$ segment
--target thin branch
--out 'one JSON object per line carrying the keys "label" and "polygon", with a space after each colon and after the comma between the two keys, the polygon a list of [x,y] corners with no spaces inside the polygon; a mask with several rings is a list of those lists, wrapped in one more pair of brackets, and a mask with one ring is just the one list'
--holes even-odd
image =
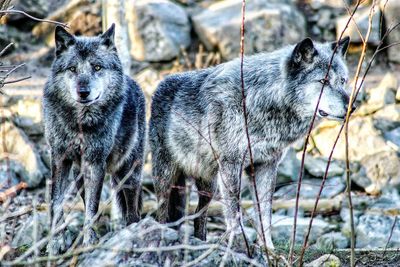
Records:
{"label": "thin branch", "polygon": [[44,22],[53,24],[61,26],[65,28],[69,28],[69,26],[65,23],[63,23],[51,20],[45,19],[41,19],[33,16],[23,11],[10,9],[8,10],[0,10],[0,15],[7,14],[20,14],[24,15],[33,20],[40,22]]}

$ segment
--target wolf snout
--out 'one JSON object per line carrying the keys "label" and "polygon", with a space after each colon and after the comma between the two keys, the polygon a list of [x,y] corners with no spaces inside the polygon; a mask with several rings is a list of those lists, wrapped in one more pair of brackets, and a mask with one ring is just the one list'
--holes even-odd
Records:
{"label": "wolf snout", "polygon": [[90,90],[89,89],[84,87],[85,88],[79,88],[77,91],[77,93],[81,100],[86,100],[90,94]]}

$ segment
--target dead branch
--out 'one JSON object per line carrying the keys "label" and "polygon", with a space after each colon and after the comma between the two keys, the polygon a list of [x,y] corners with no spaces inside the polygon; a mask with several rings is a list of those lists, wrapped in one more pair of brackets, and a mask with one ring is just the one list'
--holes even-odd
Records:
{"label": "dead branch", "polygon": [[22,190],[26,188],[27,188],[27,184],[24,182],[20,182],[20,183],[8,189],[3,192],[0,192],[0,203],[2,203],[4,202],[8,199],[13,197],[17,195],[18,191]]}
{"label": "dead branch", "polygon": [[58,25],[67,28],[69,28],[67,24],[55,21],[54,20],[42,19],[32,16],[25,12],[20,10],[9,9],[7,10],[0,10],[0,16],[2,16],[6,14],[21,14],[35,21],[48,23]]}

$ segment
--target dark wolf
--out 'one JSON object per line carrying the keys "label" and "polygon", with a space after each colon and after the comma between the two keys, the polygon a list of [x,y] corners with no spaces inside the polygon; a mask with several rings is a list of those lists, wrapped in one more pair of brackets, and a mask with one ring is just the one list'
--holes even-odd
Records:
{"label": "dark wolf", "polygon": [[[198,216],[194,221],[195,237],[206,240],[206,215],[207,207],[218,185],[225,208],[227,230],[237,234],[241,221],[238,199],[240,192],[239,182],[243,171],[249,178],[250,170],[250,160],[243,113],[240,71],[240,60],[237,59],[217,66],[201,70],[172,75],[160,83],[153,98],[149,131],[149,140],[151,145],[154,183],[159,202],[158,219],[162,222],[176,221],[183,216],[184,204],[183,190],[187,177],[193,177],[199,193]],[[310,125],[322,84],[326,84],[319,107],[317,116],[342,121],[346,114],[349,98],[346,88],[348,73],[344,58],[349,42],[349,37],[339,42],[319,44],[308,38],[296,44],[270,53],[263,53],[244,58],[244,79],[248,117],[248,128],[254,160],[255,175],[264,227],[264,235],[268,247],[273,248],[270,232],[271,222],[271,207],[278,165],[288,146],[305,135]],[[337,45],[337,50],[327,80],[325,77],[333,50]]]}
{"label": "dark wolf", "polygon": [[[124,74],[114,41],[114,24],[106,32],[96,37],[75,37],[60,27],[55,29],[56,56],[52,66],[51,74],[45,86],[43,102],[45,129],[45,133],[51,152],[51,211],[53,228],[63,219],[62,204],[68,182],[68,178],[71,171],[85,205],[85,229],[83,241],[84,245],[96,243],[96,235],[92,225],[98,210],[103,183],[106,173],[111,174],[111,183],[114,188],[120,184],[120,189],[116,194],[116,202],[125,224],[136,222],[140,219],[141,197],[141,175],[143,163],[145,136],[145,100],[142,91],[134,81]],[[55,253],[62,247],[53,241],[49,248]]]}

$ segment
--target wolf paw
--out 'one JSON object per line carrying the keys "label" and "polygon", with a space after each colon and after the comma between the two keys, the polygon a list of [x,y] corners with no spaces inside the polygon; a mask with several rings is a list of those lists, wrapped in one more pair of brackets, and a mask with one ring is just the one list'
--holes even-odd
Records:
{"label": "wolf paw", "polygon": [[98,239],[99,240],[94,230],[92,229],[88,229],[88,231],[84,234],[83,245],[85,247],[87,247],[95,244],[98,243]]}
{"label": "wolf paw", "polygon": [[67,249],[67,248],[64,237],[62,234],[59,234],[57,235],[51,239],[47,246],[46,250],[49,255],[58,255],[64,253]]}

